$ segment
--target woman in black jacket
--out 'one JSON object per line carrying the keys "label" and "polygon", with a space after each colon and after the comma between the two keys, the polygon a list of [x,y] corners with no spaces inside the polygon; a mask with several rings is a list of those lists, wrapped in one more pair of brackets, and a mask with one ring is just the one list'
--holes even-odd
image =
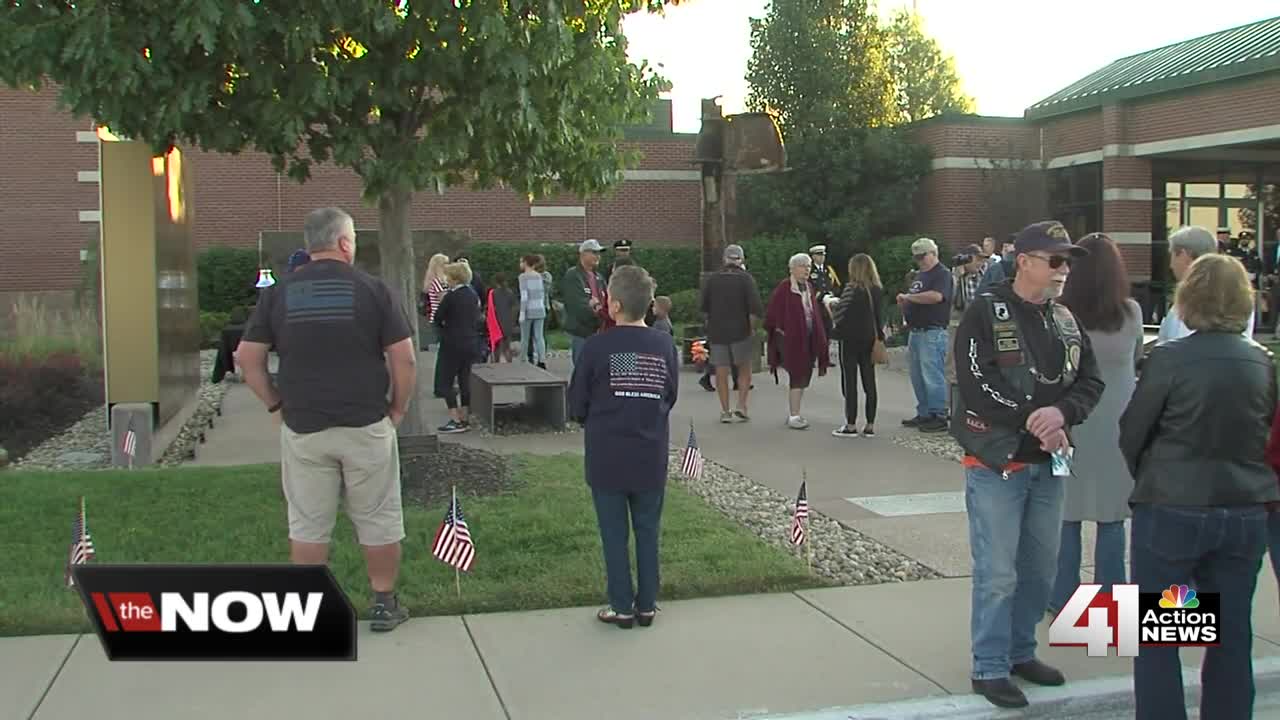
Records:
{"label": "woman in black jacket", "polygon": [[[1143,593],[1164,593],[1176,609],[1181,595],[1199,594],[1198,611],[1217,615],[1220,645],[1208,648],[1202,666],[1202,717],[1229,720],[1251,718],[1254,696],[1251,615],[1253,597],[1267,542],[1267,503],[1280,500],[1280,487],[1264,456],[1277,400],[1276,371],[1270,350],[1241,335],[1254,309],[1253,292],[1246,271],[1237,259],[1215,253],[1197,259],[1176,291],[1176,311],[1194,334],[1156,347],[1148,357],[1131,400],[1120,421],[1120,446],[1135,481],[1131,535],[1131,579]],[[1137,718],[1186,718],[1181,669],[1177,647],[1144,647],[1133,662]]]}
{"label": "woman in black jacket", "polygon": [[833,310],[833,338],[838,341],[842,388],[845,398],[845,423],[831,433],[837,437],[858,437],[856,426],[858,415],[858,381],[860,377],[866,396],[866,422],[861,434],[866,437],[875,437],[874,427],[877,411],[877,392],[875,366],[872,355],[874,344],[884,340],[882,317],[883,288],[874,260],[868,254],[858,254],[850,259],[848,269],[849,280]]}
{"label": "woman in black jacket", "polygon": [[448,287],[434,315],[434,323],[439,329],[440,346],[435,371],[434,393],[446,401],[451,419],[437,430],[441,433],[460,433],[470,429],[468,416],[470,396],[469,380],[472,364],[478,359],[481,343],[480,329],[481,313],[480,299],[471,284],[472,271],[466,262],[455,262],[444,266],[444,277]]}

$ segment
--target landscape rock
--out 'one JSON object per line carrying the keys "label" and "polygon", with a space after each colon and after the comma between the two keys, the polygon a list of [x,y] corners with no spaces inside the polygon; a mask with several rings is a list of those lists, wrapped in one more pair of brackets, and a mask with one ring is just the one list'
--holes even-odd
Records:
{"label": "landscape rock", "polygon": [[805,562],[807,549],[812,551],[814,569],[827,580],[844,585],[856,585],[911,581],[942,577],[936,571],[810,508],[809,531],[809,548],[794,546],[789,542],[795,498],[785,496],[710,460],[705,460],[701,478],[694,482],[679,474],[683,449],[672,449],[671,454],[672,481],[688,489],[712,506],[768,543],[787,551]]}

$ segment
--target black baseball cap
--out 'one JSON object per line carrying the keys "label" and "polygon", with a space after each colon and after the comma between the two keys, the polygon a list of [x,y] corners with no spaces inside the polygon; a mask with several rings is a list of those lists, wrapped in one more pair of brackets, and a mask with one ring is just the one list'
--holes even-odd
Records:
{"label": "black baseball cap", "polygon": [[1017,233],[1014,243],[1015,247],[1015,254],[1026,254],[1034,252],[1064,253],[1074,257],[1080,257],[1088,255],[1088,250],[1072,243],[1066,228],[1059,221],[1041,221],[1028,226]]}

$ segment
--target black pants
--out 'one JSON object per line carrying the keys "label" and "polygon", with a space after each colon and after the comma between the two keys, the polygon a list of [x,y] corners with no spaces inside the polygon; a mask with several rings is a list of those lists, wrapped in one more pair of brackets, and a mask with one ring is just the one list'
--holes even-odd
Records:
{"label": "black pants", "polygon": [[[470,393],[469,380],[474,354],[471,348],[461,349],[443,343],[439,349],[435,371],[434,395],[444,399],[449,409],[454,409],[459,406],[457,395],[460,391],[462,407],[470,407]],[[458,392],[455,392],[455,380],[457,387]]]}
{"label": "black pants", "polygon": [[858,416],[858,377],[860,376],[866,398],[866,416],[868,425],[875,422],[877,410],[877,394],[875,372],[875,367],[871,355],[873,346],[840,341],[838,346],[841,372],[841,385],[845,400],[845,415],[847,424],[856,424]]}

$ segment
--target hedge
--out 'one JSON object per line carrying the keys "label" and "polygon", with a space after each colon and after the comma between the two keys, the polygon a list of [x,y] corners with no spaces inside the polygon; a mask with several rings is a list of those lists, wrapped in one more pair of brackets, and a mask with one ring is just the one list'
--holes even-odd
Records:
{"label": "hedge", "polygon": [[197,258],[198,294],[199,309],[204,312],[228,313],[237,306],[256,304],[257,292],[255,285],[258,272],[258,253],[256,249],[218,247],[205,250]]}
{"label": "hedge", "polygon": [[[551,273],[553,280],[553,298],[562,299],[559,286],[565,272],[578,262],[577,244],[545,243],[538,244],[522,243],[478,243],[468,247],[466,253],[472,267],[479,271],[486,284],[497,272],[503,272],[513,279],[519,272],[519,262],[524,255],[537,254],[544,256],[547,271]],[[638,264],[645,268],[657,282],[657,294],[672,295],[683,290],[697,289],[699,282],[700,250],[695,247],[644,247],[633,249],[632,254]],[[612,253],[607,252],[602,256],[601,271],[612,261]]]}

